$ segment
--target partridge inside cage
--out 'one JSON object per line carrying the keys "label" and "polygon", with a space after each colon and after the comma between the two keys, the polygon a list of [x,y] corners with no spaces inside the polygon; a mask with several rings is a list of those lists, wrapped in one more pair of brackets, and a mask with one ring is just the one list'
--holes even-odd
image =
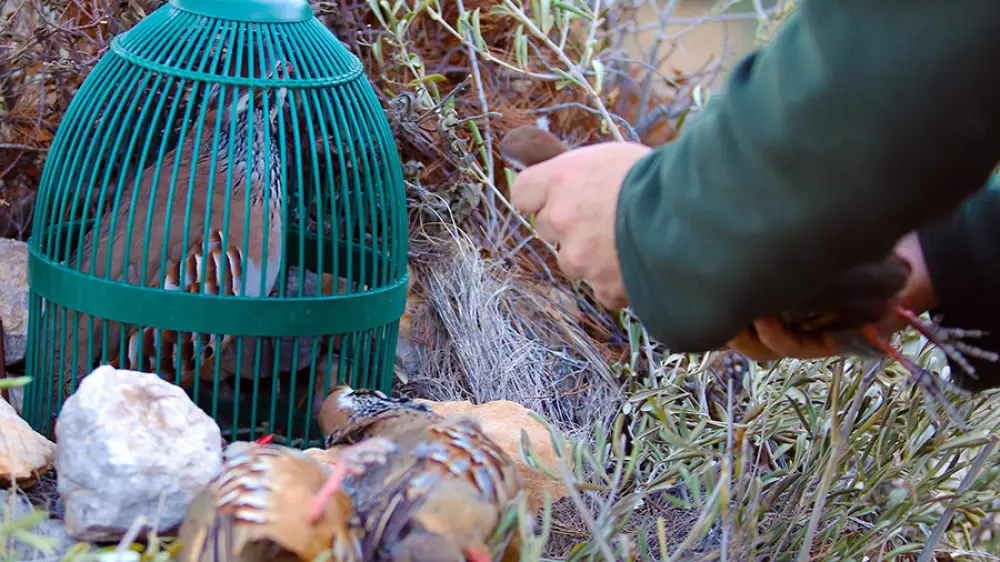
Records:
{"label": "partridge inside cage", "polygon": [[30,316],[25,417],[38,430],[48,435],[64,399],[97,364],[154,372],[188,390],[194,400],[216,419],[228,439],[252,439],[264,432],[305,447],[320,438],[313,411],[328,389],[338,382],[390,392],[398,326],[407,291],[407,230],[404,187],[398,153],[388,122],[358,59],[316,18],[306,0],[172,0],[120,36],[81,86],[61,123],[43,173],[30,248]]}

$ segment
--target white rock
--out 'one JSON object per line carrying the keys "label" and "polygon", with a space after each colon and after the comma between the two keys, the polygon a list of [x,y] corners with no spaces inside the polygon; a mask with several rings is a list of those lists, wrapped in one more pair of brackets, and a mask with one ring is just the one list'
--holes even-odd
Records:
{"label": "white rock", "polygon": [[14,408],[4,400],[0,398],[0,482],[9,484],[11,475],[19,483],[33,480],[52,468],[56,451],[55,444],[31,428],[27,422],[20,418]]}
{"label": "white rock", "polygon": [[28,248],[26,243],[10,239],[0,238],[0,262],[4,266],[0,268],[0,317],[3,321],[5,361],[7,365],[21,361],[25,356],[27,339],[29,290],[27,265],[28,257]]}
{"label": "white rock", "polygon": [[[77,391],[66,400],[56,424],[58,491],[64,501],[67,532],[74,538],[93,542],[118,541],[138,516],[143,515],[150,521],[159,520],[159,531],[171,531],[181,522],[191,501],[221,469],[221,432],[216,423],[190,400],[182,389],[153,374],[121,370],[102,365],[82,380]],[[163,495],[162,511],[157,511]]]}

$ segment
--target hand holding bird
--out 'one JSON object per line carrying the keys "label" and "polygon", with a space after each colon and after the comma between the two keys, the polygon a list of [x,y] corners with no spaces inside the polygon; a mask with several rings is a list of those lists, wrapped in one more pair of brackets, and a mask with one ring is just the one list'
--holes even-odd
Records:
{"label": "hand holding bird", "polygon": [[[511,131],[500,141],[499,150],[506,160],[522,170],[511,188],[511,201],[521,212],[534,215],[534,228],[539,237],[556,245],[558,267],[571,279],[585,279],[593,286],[596,298],[601,304],[610,308],[625,307],[628,302],[619,264],[614,232],[617,198],[624,179],[633,164],[651,152],[651,148],[641,144],[624,142],[591,145],[571,150],[551,133],[532,126],[522,126]],[[588,173],[574,175],[572,183],[564,180],[565,171],[585,169]]]}
{"label": "hand holding bird", "polygon": [[[758,320],[730,341],[729,346],[758,361],[792,356],[814,358],[844,353],[877,358],[886,354],[901,363],[922,386],[927,387],[930,374],[892,347],[886,335],[908,325],[915,328],[973,376],[974,370],[962,354],[984,357],[990,355],[957,339],[978,334],[946,329],[920,320],[917,315],[933,306],[933,292],[917,239],[911,234],[901,240],[894,251],[881,261],[861,264],[842,273],[825,286],[816,288],[811,297],[799,305]],[[651,149],[627,143],[604,143],[571,150],[553,134],[533,126],[522,126],[511,131],[502,139],[499,148],[505,159],[517,168],[524,168],[511,188],[513,204],[524,212],[536,213],[535,227],[539,237],[560,243],[558,262],[567,277],[591,281],[598,301],[614,309],[628,303],[613,237],[617,195],[630,168]],[[578,169],[573,162],[596,172],[591,176],[574,175],[572,185],[560,176],[561,171]]]}

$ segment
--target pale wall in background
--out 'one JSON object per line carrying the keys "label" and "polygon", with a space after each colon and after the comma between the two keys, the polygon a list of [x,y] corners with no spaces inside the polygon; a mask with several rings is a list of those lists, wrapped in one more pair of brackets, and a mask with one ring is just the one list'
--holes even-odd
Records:
{"label": "pale wall in background", "polygon": [[[662,71],[668,72],[675,68],[685,73],[690,73],[711,66],[721,57],[726,69],[731,68],[736,61],[757,46],[756,37],[759,23],[751,18],[723,21],[707,21],[697,24],[687,21],[677,24],[667,24],[667,34],[680,35],[673,53],[661,66]],[[689,20],[703,18],[719,3],[713,0],[680,0],[674,10],[673,19]],[[655,29],[635,34],[627,46],[633,57],[645,58],[656,36]],[[727,14],[753,14],[753,2],[743,0],[728,9]],[[646,4],[642,12],[642,23],[655,23],[659,15],[652,2]],[[725,70],[713,85],[713,90],[722,87]],[[762,2],[764,9],[770,9],[774,4],[773,0]],[[661,56],[671,50],[666,43],[661,49]],[[656,0],[661,7],[667,4],[667,0]]]}

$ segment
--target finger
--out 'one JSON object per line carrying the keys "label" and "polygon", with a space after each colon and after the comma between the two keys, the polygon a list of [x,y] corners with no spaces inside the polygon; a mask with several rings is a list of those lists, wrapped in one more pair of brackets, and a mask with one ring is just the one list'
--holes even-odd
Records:
{"label": "finger", "polygon": [[804,359],[811,359],[825,357],[836,354],[836,350],[832,338],[824,334],[810,335],[796,335],[785,329],[778,320],[771,318],[756,320],[754,324],[761,343],[783,357],[794,357]]}
{"label": "finger", "polygon": [[550,164],[546,162],[527,168],[520,172],[511,187],[511,202],[514,207],[524,214],[538,213],[546,203],[548,195],[548,187],[553,181]]}
{"label": "finger", "polygon": [[753,331],[748,329],[741,332],[728,342],[728,347],[740,353],[749,359],[759,362],[770,361],[780,359],[780,356],[769,349],[754,335]]}
{"label": "finger", "polygon": [[554,222],[551,218],[551,205],[546,205],[536,212],[534,218],[534,231],[537,237],[554,244],[559,244],[561,240],[560,234],[555,227]]}
{"label": "finger", "polygon": [[601,305],[610,310],[615,310],[627,307],[629,303],[624,288],[607,284],[595,285],[594,284],[595,298]]}
{"label": "finger", "polygon": [[557,264],[561,271],[570,279],[578,280],[586,278],[586,271],[582,261],[579,246],[575,245],[563,245],[559,250],[557,254]]}
{"label": "finger", "polygon": [[618,309],[627,307],[629,303],[626,289],[619,267],[611,267],[606,265],[596,273],[591,272],[587,278],[594,288],[595,296],[599,303],[609,309]]}

